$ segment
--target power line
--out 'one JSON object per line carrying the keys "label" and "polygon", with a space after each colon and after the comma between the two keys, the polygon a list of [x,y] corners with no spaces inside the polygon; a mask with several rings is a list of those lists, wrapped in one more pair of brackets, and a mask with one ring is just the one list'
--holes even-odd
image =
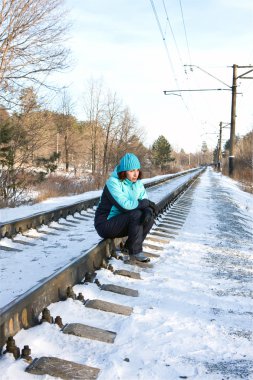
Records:
{"label": "power line", "polygon": [[184,32],[186,41],[187,48],[190,62],[191,64],[191,56],[189,46],[187,35],[185,23],[184,18],[183,10],[181,2],[181,0],[179,0],[181,12],[181,15],[184,28]]}
{"label": "power line", "polygon": [[[184,74],[185,75],[187,80],[189,79],[188,73],[183,62],[180,52],[175,35],[170,20],[167,10],[167,8],[164,0],[162,0],[164,10],[166,17],[167,22],[169,26],[174,42],[179,59],[180,62],[182,66]],[[195,116],[192,115],[192,113],[189,108],[185,102],[185,100],[181,94],[181,91],[180,94],[178,94],[174,93],[170,95],[174,95],[181,96],[183,102],[192,119],[195,120]],[[183,21],[185,34],[188,48],[188,53],[190,58],[189,46],[187,37],[186,30],[183,13],[182,9],[182,5],[181,7],[181,14]],[[192,98],[191,101],[193,100]]]}
{"label": "power line", "polygon": [[181,56],[178,46],[173,30],[168,14],[166,6],[164,0],[163,1],[163,5],[166,16],[166,19],[168,23],[173,39],[175,44],[179,59],[182,65],[183,66],[184,66]]}
{"label": "power line", "polygon": [[[175,71],[169,52],[169,50],[166,42],[166,38],[163,32],[159,18],[154,4],[153,0],[150,0],[151,6],[157,22],[160,33],[162,37],[163,42],[166,50],[167,56],[169,60],[172,71],[177,88],[179,89],[179,85]],[[181,93],[177,96],[180,96],[181,99],[192,120],[194,120],[194,118],[189,108],[184,99],[182,94]],[[168,22],[169,22],[169,19],[165,5],[164,3],[164,7]],[[172,34],[174,35],[172,28],[171,26],[171,28]]]}
{"label": "power line", "polygon": [[166,39],[162,30],[162,29],[155,6],[153,0],[150,0],[151,5],[159,28],[162,38],[166,51],[168,59],[169,59],[170,64],[174,77],[174,79],[178,87],[178,82],[174,68],[169,52],[168,47],[166,41]]}

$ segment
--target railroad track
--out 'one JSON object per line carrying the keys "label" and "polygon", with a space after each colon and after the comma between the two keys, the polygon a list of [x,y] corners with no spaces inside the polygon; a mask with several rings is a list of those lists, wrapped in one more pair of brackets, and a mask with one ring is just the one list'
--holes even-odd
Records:
{"label": "railroad track", "polygon": [[[64,333],[102,341],[106,343],[113,343],[116,335],[114,332],[74,323],[63,326],[60,318],[52,318],[48,311],[48,306],[52,303],[72,298],[77,302],[81,302],[88,309],[96,309],[100,311],[128,316],[133,312],[133,308],[120,304],[116,304],[98,299],[84,299],[80,291],[78,295],[73,293],[73,286],[79,283],[78,287],[84,288],[84,295],[87,291],[87,284],[94,285],[94,280],[100,291],[118,293],[127,297],[138,297],[138,291],[121,285],[122,278],[134,278],[137,282],[141,277],[140,271],[149,268],[152,264],[147,264],[132,262],[128,264],[138,271],[125,269],[125,264],[120,260],[116,261],[119,268],[115,270],[110,262],[121,257],[119,250],[121,239],[108,239],[100,242],[67,265],[51,275],[5,306],[0,309],[1,321],[1,348],[8,342],[7,351],[11,352],[19,358],[19,350],[13,346],[13,336],[23,328],[27,328],[38,325],[43,321],[50,323],[57,323]],[[157,202],[159,213],[156,224],[147,237],[144,244],[146,253],[155,261],[163,249],[163,245],[168,243],[175,236],[182,225],[190,208],[192,185],[202,170],[198,170],[187,174],[187,178],[181,181],[174,190],[170,191]],[[67,208],[51,212],[48,220],[61,220],[64,215],[68,216],[73,215],[72,219],[66,220],[46,227],[39,227],[41,222],[45,222],[46,217],[42,215],[28,218],[31,224],[20,220],[1,227],[2,236],[13,236],[14,243],[19,241],[16,234],[22,230],[23,234],[29,237],[29,227],[37,224],[39,238],[52,234],[62,233],[76,223],[85,221],[88,225],[92,225],[94,214],[93,207],[83,212],[84,204],[81,211],[75,203],[71,212]],[[68,362],[52,357],[43,357],[33,361],[26,371],[31,373],[52,375],[68,379],[95,379],[99,373],[99,369],[90,367],[73,362]],[[96,272],[101,268],[105,268],[113,273],[119,284],[101,284],[95,279]],[[26,346],[27,355],[23,354],[24,358],[30,359],[29,350]],[[97,203],[97,199],[88,201]],[[22,244],[27,248],[26,244],[24,239]],[[16,246],[8,248],[16,250]],[[23,223],[21,228],[18,223]],[[24,341],[24,349],[26,345]]]}
{"label": "railroad track", "polygon": [[[79,201],[66,205],[67,206],[55,207],[49,211],[39,212],[25,217],[19,218],[5,222],[0,222],[0,239],[6,237],[11,238],[19,233],[24,233],[30,229],[39,227],[44,224],[48,224],[54,221],[57,221],[61,218],[66,218],[70,215],[74,215],[75,213],[79,213],[90,208],[96,206],[99,200],[100,196],[96,197],[92,197],[85,200]],[[146,180],[145,187],[148,188],[158,186],[174,179],[186,176],[190,176],[195,173],[199,173],[198,172],[203,169],[190,169],[192,170],[177,173],[153,180],[149,181]],[[4,247],[0,245],[0,248],[4,249]]]}

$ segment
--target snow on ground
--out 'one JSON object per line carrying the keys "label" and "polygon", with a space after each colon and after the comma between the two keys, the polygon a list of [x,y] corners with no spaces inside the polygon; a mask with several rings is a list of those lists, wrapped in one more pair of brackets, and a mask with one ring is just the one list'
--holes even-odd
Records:
{"label": "snow on ground", "polygon": [[[64,226],[64,223],[74,221],[74,217],[68,215],[67,220],[61,219],[57,222],[50,223],[50,226],[43,226],[38,230],[43,232],[39,233],[35,230],[29,230],[25,237],[19,233],[13,240],[8,238],[1,239],[0,253],[0,280],[1,284],[0,303],[0,309],[4,306],[33,287],[38,285],[41,281],[48,277],[75,259],[81,256],[101,240],[95,231],[93,219],[87,220],[74,225],[71,228]],[[149,196],[153,201],[157,202],[163,197],[166,192],[172,191],[179,187],[187,179],[182,177],[177,177],[171,181],[155,188],[148,189]],[[19,250],[16,252],[2,250],[3,246]],[[66,228],[65,232],[54,230],[50,227]],[[15,209],[12,209],[11,219],[15,219]],[[18,243],[17,241],[29,242],[31,246]],[[55,207],[60,205],[62,201],[60,198],[58,205],[54,200]],[[35,205],[31,207],[30,213],[34,213]],[[188,173],[186,177],[192,177],[195,173]],[[54,235],[46,235],[44,231],[56,234]],[[69,198],[64,202],[72,202]],[[41,237],[34,240],[33,236]]]}
{"label": "snow on ground", "polygon": [[[19,333],[14,337],[18,346],[29,344],[33,358],[43,356],[53,356],[100,368],[99,380],[170,380],[183,379],[206,380],[222,380],[253,379],[252,320],[253,313],[252,290],[252,228],[253,224],[252,195],[244,193],[237,187],[236,183],[208,169],[201,177],[193,195],[193,201],[190,213],[183,227],[175,239],[166,245],[160,257],[152,260],[154,267],[145,269],[133,268],[141,273],[142,280],[115,277],[110,271],[102,269],[98,272],[97,277],[101,283],[113,283],[139,290],[139,297],[133,298],[102,291],[94,284],[74,286],[75,293],[82,292],[86,299],[97,298],[133,307],[135,312],[129,317],[122,316],[86,308],[78,301],[69,300],[49,305],[52,316],[60,315],[64,323],[76,322],[83,323],[117,332],[117,336],[113,345],[62,334],[58,326],[45,323],[34,328]],[[0,379],[5,380],[33,380],[37,379],[49,380],[50,376],[35,376],[23,372],[28,364],[21,360],[15,361],[9,353],[0,359]],[[114,269],[134,269],[113,258],[112,263]]]}
{"label": "snow on ground", "polygon": [[[64,206],[91,199],[95,197],[100,197],[101,193],[101,189],[96,191],[91,191],[83,193],[78,195],[70,196],[58,197],[50,198],[42,202],[31,205],[26,205],[13,208],[4,208],[0,209],[0,223],[5,223],[16,219],[25,217],[39,213],[53,210],[53,209]],[[168,178],[173,177],[174,174],[169,174],[165,175],[161,175],[147,179],[144,179],[142,182],[146,184],[156,180]],[[188,172],[191,173],[194,169],[191,169],[184,172],[184,173]]]}

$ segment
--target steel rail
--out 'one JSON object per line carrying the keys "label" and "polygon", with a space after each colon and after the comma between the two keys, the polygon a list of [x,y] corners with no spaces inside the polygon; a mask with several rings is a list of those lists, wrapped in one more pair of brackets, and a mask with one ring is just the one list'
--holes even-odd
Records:
{"label": "steel rail", "polygon": [[[44,224],[48,224],[53,221],[57,221],[61,218],[65,218],[69,215],[73,215],[77,212],[80,212],[94,206],[98,203],[100,197],[94,197],[87,200],[79,201],[72,204],[55,208],[49,211],[39,212],[35,214],[25,217],[6,222],[0,222],[0,238],[6,237],[10,238],[14,236],[18,233],[23,233],[28,230],[32,228],[36,228]],[[186,174],[192,172],[199,170],[199,168],[188,171],[185,171],[174,174],[164,178],[155,180],[145,184],[145,188],[156,186],[160,184],[168,181],[172,179]]]}
{"label": "steel rail", "polygon": [[[0,309],[0,348],[4,346],[8,337],[13,336],[23,328],[25,329],[37,325],[39,321],[39,316],[44,308],[56,301],[67,299],[67,288],[83,282],[93,273],[103,265],[109,259],[122,239],[107,239],[102,241],[94,247],[89,250],[84,252],[82,256],[68,264],[52,275],[45,279],[28,291],[7,305]],[[156,204],[160,213],[167,209],[196,179],[202,172],[204,170],[197,170],[193,176],[184,183],[178,186],[178,188],[168,194],[160,201]],[[155,181],[157,186],[159,181]]]}

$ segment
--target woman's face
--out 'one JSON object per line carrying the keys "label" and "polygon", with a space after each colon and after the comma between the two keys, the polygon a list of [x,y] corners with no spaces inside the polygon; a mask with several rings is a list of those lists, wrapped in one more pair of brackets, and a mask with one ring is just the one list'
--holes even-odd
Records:
{"label": "woman's face", "polygon": [[132,170],[126,171],[126,173],[127,179],[133,182],[136,182],[138,178],[139,174],[139,169],[134,169]]}

